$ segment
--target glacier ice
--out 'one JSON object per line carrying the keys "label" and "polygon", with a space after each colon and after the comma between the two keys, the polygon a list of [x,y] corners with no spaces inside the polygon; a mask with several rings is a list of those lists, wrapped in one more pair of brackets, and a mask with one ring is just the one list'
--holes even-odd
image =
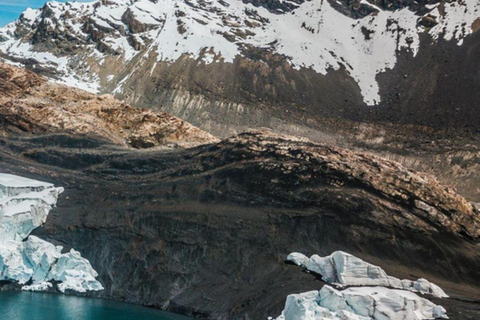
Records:
{"label": "glacier ice", "polygon": [[448,297],[441,288],[425,279],[418,279],[417,281],[403,280],[390,276],[381,268],[366,262],[350,254],[340,251],[336,251],[329,256],[323,257],[314,255],[309,258],[301,253],[295,252],[289,254],[286,260],[320,275],[324,281],[337,287],[337,288],[325,284],[320,291],[310,291],[298,294],[292,294],[287,297],[284,310],[276,320],[398,320],[402,319],[417,320],[447,318],[445,309],[418,295],[414,292],[430,294],[441,298]]}
{"label": "glacier ice", "polygon": [[64,254],[59,257],[57,261],[52,267],[47,278],[63,282],[58,285],[58,289],[62,292],[66,290],[73,290],[79,292],[84,292],[92,290],[96,291],[103,290],[102,285],[94,278],[98,276],[96,271],[92,267],[89,261],[81,257],[80,252],[71,249],[69,253]]}
{"label": "glacier ice", "polygon": [[72,249],[69,253],[62,253],[63,247],[55,245],[29,234],[36,228],[44,224],[49,212],[56,203],[59,195],[63,192],[63,188],[57,188],[50,184],[13,175],[0,173],[0,279],[25,284],[21,289],[33,291],[45,291],[52,287],[51,281],[59,282],[57,288],[62,292],[69,290],[80,292],[103,290],[102,285],[95,279],[98,275],[87,260],[81,257],[80,253]]}
{"label": "glacier ice", "polygon": [[321,257],[317,255],[313,255],[308,259],[303,254],[297,253],[292,253],[287,256],[287,260],[305,268],[310,271],[319,274],[325,282],[339,286],[381,286],[412,291],[424,294],[429,294],[441,298],[449,297],[440,287],[422,278],[415,281],[407,280],[403,280],[387,275],[385,271],[378,266],[366,262],[359,258],[347,253],[340,251],[336,251],[329,256]]}
{"label": "glacier ice", "polygon": [[354,287],[342,290],[338,290],[326,284],[321,290],[289,295],[287,298],[284,311],[276,320],[319,320],[323,319],[336,320],[402,320],[404,319],[415,320],[447,318],[445,309],[411,292],[403,290],[391,289],[383,287]]}
{"label": "glacier ice", "polygon": [[298,266],[305,267],[306,267],[307,264],[309,260],[309,258],[305,255],[301,253],[295,252],[293,252],[288,255],[286,260],[293,263]]}

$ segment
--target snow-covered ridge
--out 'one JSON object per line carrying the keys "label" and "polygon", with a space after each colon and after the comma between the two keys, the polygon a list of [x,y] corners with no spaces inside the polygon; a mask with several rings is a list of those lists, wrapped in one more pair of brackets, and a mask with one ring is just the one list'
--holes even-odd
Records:
{"label": "snow-covered ridge", "polygon": [[59,281],[57,288],[62,292],[69,290],[80,292],[103,290],[102,285],[95,279],[98,275],[87,260],[81,257],[80,253],[72,249],[70,252],[61,254],[63,247],[54,245],[30,234],[35,228],[44,224],[49,212],[56,203],[59,195],[63,192],[63,188],[57,188],[50,184],[13,175],[0,173],[0,280],[16,282],[20,284],[29,284],[22,287],[23,290],[41,291],[48,290],[52,285],[49,281]]}
{"label": "snow-covered ridge", "polygon": [[[436,305],[428,300],[419,296],[413,292],[427,293],[439,297],[448,297],[442,289],[424,279],[420,279],[415,282],[407,280],[401,280],[387,275],[380,267],[373,265],[342,251],[337,251],[329,256],[321,258],[317,254],[309,258],[300,253],[292,253],[287,256],[287,260],[310,271],[320,274],[324,281],[337,287],[326,285],[320,290],[289,295],[286,300],[285,309],[276,320],[321,320],[325,319],[338,320],[399,320],[403,319],[416,320],[447,318],[446,311],[442,306]],[[350,287],[341,289],[346,286]]]}
{"label": "snow-covered ridge", "polygon": [[[64,82],[94,91],[99,88],[98,75],[81,63],[81,73],[78,66],[80,57],[76,54],[43,52],[34,51],[38,46],[32,44],[32,37],[38,36],[39,25],[48,37],[58,36],[58,48],[65,44],[65,39],[82,47],[81,54],[102,63],[106,56],[119,55],[126,61],[154,56],[160,61],[175,61],[183,55],[202,60],[198,63],[231,62],[238,56],[242,56],[244,48],[253,47],[262,48],[285,56],[295,68],[311,68],[324,75],[330,70],[343,68],[356,80],[367,104],[377,104],[380,100],[376,75],[395,65],[398,52],[403,49],[416,56],[420,49],[419,33],[429,33],[433,40],[443,37],[461,44],[464,37],[473,32],[472,26],[480,16],[480,3],[475,0],[456,1],[445,4],[440,8],[438,4],[429,6],[430,11],[421,17],[406,8],[391,12],[375,8],[378,12],[359,19],[347,17],[333,8],[328,1],[318,0],[304,2],[295,10],[281,14],[237,0],[208,1],[202,0],[110,0],[87,3],[48,3],[44,10],[27,10],[20,20],[0,29],[0,50],[13,57],[34,59],[59,71]],[[433,27],[426,28],[418,22],[427,16],[435,22]],[[115,79],[119,85],[117,92],[122,90],[122,79]],[[122,75],[124,81],[131,75]]]}
{"label": "snow-covered ridge", "polygon": [[443,298],[449,297],[441,288],[425,279],[420,279],[413,281],[405,279],[401,280],[395,277],[389,276],[381,267],[366,262],[359,258],[347,253],[340,251],[336,251],[329,256],[321,257],[317,255],[313,255],[309,258],[300,253],[292,253],[287,256],[287,260],[310,271],[322,276],[322,280],[330,284],[338,286],[380,286],[406,290],[423,294],[430,294],[436,297]]}

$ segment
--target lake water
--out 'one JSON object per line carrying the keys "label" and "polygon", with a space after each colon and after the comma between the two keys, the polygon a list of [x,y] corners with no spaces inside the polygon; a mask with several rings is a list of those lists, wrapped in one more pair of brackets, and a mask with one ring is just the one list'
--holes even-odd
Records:
{"label": "lake water", "polygon": [[124,303],[101,299],[86,298],[44,293],[22,292],[0,292],[0,319],[3,320],[188,320],[189,318],[157,310]]}
{"label": "lake water", "polygon": [[[0,27],[1,27],[17,19],[24,10],[29,7],[32,8],[39,8],[43,6],[48,1],[44,0],[0,0]],[[78,1],[76,2],[90,2],[94,0],[88,0]],[[56,0],[59,2],[67,2],[67,0]]]}

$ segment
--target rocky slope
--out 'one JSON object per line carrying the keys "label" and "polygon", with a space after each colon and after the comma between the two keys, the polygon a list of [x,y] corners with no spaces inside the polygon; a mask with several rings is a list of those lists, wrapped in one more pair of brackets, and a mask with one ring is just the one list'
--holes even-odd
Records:
{"label": "rocky slope", "polygon": [[96,91],[113,94],[134,105],[157,111],[166,111],[222,138],[253,128],[268,127],[279,133],[305,136],[315,141],[371,152],[397,161],[410,168],[435,174],[441,182],[455,187],[472,201],[480,203],[479,138],[478,126],[480,114],[475,102],[479,101],[480,39],[477,1],[235,1],[150,1],[110,0],[91,3],[49,3],[39,10],[27,10],[16,22],[0,30],[0,52],[4,59],[20,63],[60,81]]}
{"label": "rocky slope", "polygon": [[[27,10],[18,22],[10,25],[2,30],[2,51],[13,59],[34,59],[33,63],[48,66],[61,77],[68,79],[72,78],[71,72],[93,88],[102,86],[101,81],[117,83],[116,91],[121,92],[127,79],[138,81],[133,73],[155,59],[155,65],[147,68],[152,73],[159,62],[173,63],[181,58],[193,59],[192,64],[233,63],[238,57],[243,60],[258,61],[265,54],[272,56],[279,55],[278,59],[298,70],[310,68],[317,73],[326,75],[329,69],[342,70],[356,82],[367,105],[374,105],[380,103],[379,88],[375,78],[377,74],[395,66],[398,51],[406,50],[415,56],[420,52],[420,34],[427,34],[435,41],[440,37],[445,40],[454,40],[461,44],[466,36],[476,31],[478,22],[478,3],[472,0],[445,3],[438,1],[416,5],[412,3],[382,3],[382,9],[374,2],[353,3],[326,1],[310,1],[289,5],[296,10],[273,10],[272,5],[263,6],[253,3],[230,0],[220,2],[208,1],[188,1],[113,0],[87,3],[47,3],[41,10]],[[123,71],[123,75],[117,70],[108,67],[106,59],[114,57],[125,65],[132,63],[136,66]],[[358,5],[364,8],[363,14],[356,14],[354,8]],[[249,56],[258,50],[265,51],[252,60]],[[100,75],[100,68],[109,74]],[[276,4],[284,1],[271,1]]]}
{"label": "rocky slope", "polygon": [[453,190],[442,185],[431,176],[409,170],[397,163],[366,154],[264,131],[255,131],[191,149],[135,149],[94,136],[71,134],[67,128],[51,132],[20,135],[8,129],[0,139],[0,158],[2,171],[50,181],[65,187],[65,191],[43,228],[35,230],[35,234],[56,244],[75,247],[92,263],[105,289],[101,296],[160,308],[208,319],[260,319],[281,314],[287,294],[313,289],[319,290],[324,284],[283,261],[291,250],[326,255],[336,250],[344,250],[382,267],[390,275],[403,279],[415,280],[424,277],[441,286],[451,298],[433,302],[444,306],[451,319],[478,318],[478,304],[467,301],[479,296],[479,212],[473,205]]}
{"label": "rocky slope", "polygon": [[[441,286],[451,298],[432,302],[444,306],[451,319],[478,319],[480,289],[479,210],[473,202],[480,202],[479,148],[478,75],[478,2],[342,1],[146,1],[109,0],[88,4],[48,4],[40,10],[27,10],[19,21],[0,30],[0,50],[4,59],[20,63],[61,82],[110,93],[152,110],[135,109],[109,96],[99,96],[46,81],[44,77],[0,64],[0,161],[2,171],[48,181],[65,187],[65,192],[44,227],[34,233],[58,245],[77,248],[93,265],[105,290],[103,296],[211,319],[260,319],[281,314],[287,294],[321,289],[324,284],[283,261],[290,251],[326,255],[341,249],[381,267],[394,278],[415,280],[424,277]],[[156,111],[167,110],[225,138],[249,127],[269,126],[277,132],[253,131],[219,141],[215,137],[179,119]],[[296,133],[312,139],[295,138],[278,132]],[[146,147],[179,145],[195,149]]]}
{"label": "rocky slope", "polygon": [[180,119],[165,113],[157,113],[132,107],[108,95],[98,96],[75,88],[49,83],[46,78],[20,68],[0,63],[0,110],[2,129],[6,131],[34,134],[44,133],[67,132],[74,135],[89,135],[98,137],[119,145],[127,145],[137,148],[145,148],[157,146],[176,146],[189,147],[219,141],[214,136]]}

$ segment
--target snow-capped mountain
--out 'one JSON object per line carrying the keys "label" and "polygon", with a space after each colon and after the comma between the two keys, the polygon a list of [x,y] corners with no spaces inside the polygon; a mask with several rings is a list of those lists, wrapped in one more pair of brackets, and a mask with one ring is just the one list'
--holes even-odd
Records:
{"label": "snow-capped mountain", "polygon": [[[365,0],[360,1],[349,7],[343,2],[313,0],[299,4],[289,1],[251,3],[234,0],[209,1],[199,0],[103,0],[90,3],[47,3],[42,9],[25,11],[19,20],[2,29],[0,50],[16,59],[34,59],[40,66],[54,69],[63,81],[95,91],[103,89],[110,81],[115,83],[115,92],[123,92],[126,81],[135,74],[135,67],[127,73],[119,74],[107,65],[114,60],[121,64],[142,64],[146,61],[156,61],[150,69],[154,72],[157,62],[174,62],[182,57],[194,59],[196,64],[231,63],[238,57],[248,57],[246,52],[253,48],[281,56],[295,69],[309,68],[321,74],[342,68],[359,86],[364,102],[369,105],[378,104],[381,100],[376,75],[395,66],[398,51],[405,50],[415,56],[420,49],[420,34],[428,33],[434,42],[440,37],[462,44],[463,38],[474,31],[478,22],[480,4],[474,0],[457,1],[448,3],[439,2],[412,9],[406,3],[395,10],[384,9]],[[102,67],[111,70],[111,74],[101,74]]]}

